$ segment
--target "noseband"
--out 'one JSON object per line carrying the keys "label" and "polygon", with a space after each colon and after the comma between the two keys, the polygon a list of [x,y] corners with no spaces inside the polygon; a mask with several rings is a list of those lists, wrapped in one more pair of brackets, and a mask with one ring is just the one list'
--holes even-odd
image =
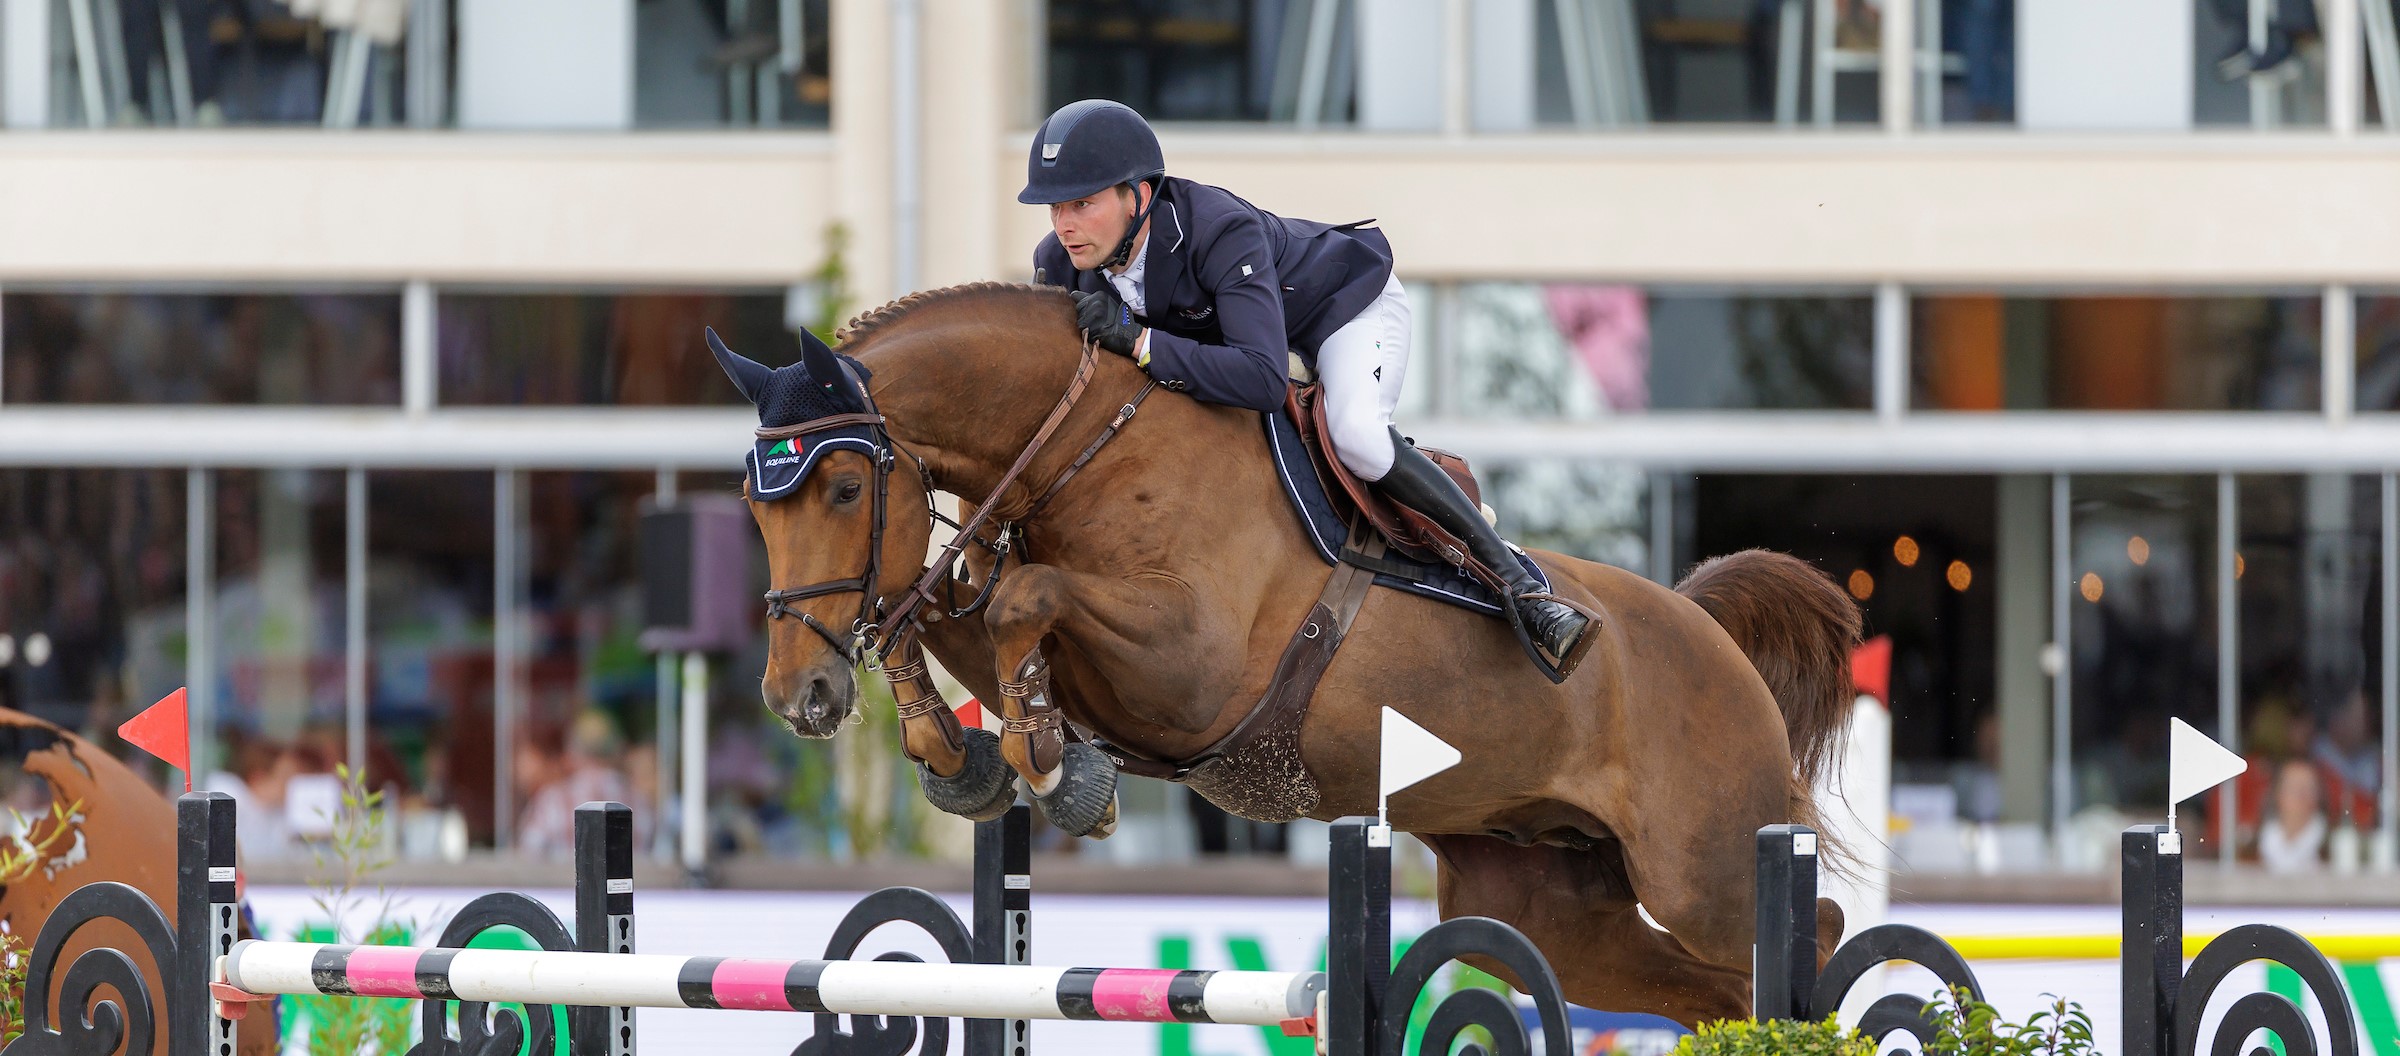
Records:
{"label": "noseband", "polygon": [[[958,532],[905,593],[887,609],[878,589],[890,478],[900,449],[890,436],[884,418],[863,385],[859,387],[869,410],[824,417],[788,426],[756,429],[758,440],[788,439],[828,429],[864,425],[870,428],[875,477],[870,548],[859,576],[764,593],[769,620],[792,615],[823,638],[845,662],[855,665],[871,650],[877,662],[922,626],[924,604],[939,604],[934,591],[949,579],[968,546],[982,544],[1004,560],[1017,533],[1015,520],[1003,525],[996,542],[985,542],[976,534],[991,520],[996,507],[1078,403],[1095,372],[1099,348],[1086,340],[1074,378],[1038,431],[972,514],[964,522],[951,522],[934,507],[934,485],[928,465],[911,453],[923,483],[929,519],[952,524]],[[1150,379],[1057,480],[1016,520],[1023,521],[1038,512],[1127,424],[1158,382]],[[861,594],[860,609],[846,639],[792,604],[806,599],[854,592]],[[1002,567],[995,563],[988,582],[973,603],[949,614],[959,617],[978,608],[996,586]]]}

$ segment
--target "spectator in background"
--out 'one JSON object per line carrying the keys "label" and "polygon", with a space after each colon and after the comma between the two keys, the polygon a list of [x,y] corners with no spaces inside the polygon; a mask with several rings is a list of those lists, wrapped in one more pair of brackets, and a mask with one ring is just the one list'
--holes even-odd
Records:
{"label": "spectator in background", "polygon": [[517,773],[521,783],[527,776],[546,778],[541,785],[520,784],[532,792],[518,820],[517,842],[519,851],[532,856],[558,858],[573,853],[574,809],[582,803],[602,800],[632,803],[632,792],[620,769],[624,745],[614,723],[602,712],[586,709],[577,715],[565,733],[564,751],[555,757],[531,743],[527,745],[539,754],[529,759],[525,749],[520,749]]}
{"label": "spectator in background", "polygon": [[670,790],[665,802],[669,815],[660,818],[661,796],[661,771],[657,748],[654,743],[644,742],[630,745],[625,752],[624,766],[633,818],[635,847],[646,852],[654,850],[654,840],[671,837],[675,818],[672,812],[678,803]]}
{"label": "spectator in background", "polygon": [[253,736],[228,733],[225,756],[231,768],[213,772],[199,783],[199,787],[228,794],[235,802],[239,851],[247,860],[276,859],[291,856],[297,842],[288,817],[288,788],[293,777],[310,771],[315,761],[313,755],[302,747],[281,745]]}
{"label": "spectator in background", "polygon": [[[2262,701],[2253,709],[2240,743],[2248,768],[2233,781],[2237,821],[2237,846],[2254,849],[2274,804],[2276,780],[2284,761],[2305,755],[2315,727],[2305,708],[2279,696]],[[2221,800],[2212,794],[2200,800],[2213,819]]]}
{"label": "spectator in background", "polygon": [[2273,803],[2259,834],[2259,855],[2269,873],[2288,874],[2315,871],[2322,861],[2328,830],[2318,772],[2306,759],[2285,759],[2275,770]]}
{"label": "spectator in background", "polygon": [[2363,688],[2350,693],[2328,718],[2308,748],[2310,756],[2320,769],[2326,784],[2328,810],[2335,818],[2346,818],[2363,828],[2373,823],[2381,784],[2379,745],[2370,726],[2368,700]]}

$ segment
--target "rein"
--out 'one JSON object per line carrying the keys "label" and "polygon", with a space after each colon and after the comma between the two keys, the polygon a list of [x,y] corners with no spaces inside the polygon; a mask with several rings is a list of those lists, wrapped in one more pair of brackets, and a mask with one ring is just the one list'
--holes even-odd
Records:
{"label": "rein", "polygon": [[[969,545],[984,545],[1005,560],[1017,523],[1041,511],[1127,423],[1158,383],[1151,379],[1118,413],[1114,419],[1022,515],[1006,523],[996,542],[983,542],[975,534],[990,521],[1003,498],[1053,436],[1083,396],[1096,369],[1099,347],[1086,339],[1074,377],[1039,429],[972,514],[956,526],[958,532],[887,612],[878,589],[889,481],[899,447],[889,435],[886,418],[874,408],[872,394],[865,395],[870,411],[829,416],[788,426],[755,430],[759,440],[785,439],[821,430],[856,425],[869,425],[874,437],[876,481],[870,549],[860,576],[765,593],[769,619],[792,614],[826,640],[845,661],[856,665],[863,653],[872,649],[879,664],[921,626],[923,606],[940,603],[933,591],[952,577],[955,565]],[[791,602],[854,591],[862,595],[860,610],[847,643],[813,617],[790,607]],[[945,521],[933,507],[933,481],[924,461],[911,454],[924,481],[929,515]],[[979,607],[995,588],[1002,566],[996,563],[990,580],[965,612]]]}

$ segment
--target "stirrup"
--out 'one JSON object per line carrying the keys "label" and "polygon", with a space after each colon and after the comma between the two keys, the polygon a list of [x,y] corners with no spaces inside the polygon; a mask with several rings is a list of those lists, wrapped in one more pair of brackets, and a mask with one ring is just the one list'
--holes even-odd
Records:
{"label": "stirrup", "polygon": [[[1539,670],[1554,684],[1563,683],[1579,666],[1594,644],[1602,622],[1598,612],[1548,591],[1534,591],[1516,595],[1503,594],[1505,614],[1520,645]],[[1556,602],[1585,617],[1586,625],[1567,655],[1554,660],[1534,641],[1531,631],[1526,625],[1518,603],[1527,600]]]}

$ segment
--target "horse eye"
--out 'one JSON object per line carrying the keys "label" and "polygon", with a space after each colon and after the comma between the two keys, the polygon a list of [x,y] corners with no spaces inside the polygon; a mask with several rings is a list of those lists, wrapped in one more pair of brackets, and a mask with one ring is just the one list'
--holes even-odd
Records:
{"label": "horse eye", "polygon": [[859,496],[862,489],[860,484],[856,482],[848,482],[841,486],[836,495],[836,502],[847,503],[855,501]]}

